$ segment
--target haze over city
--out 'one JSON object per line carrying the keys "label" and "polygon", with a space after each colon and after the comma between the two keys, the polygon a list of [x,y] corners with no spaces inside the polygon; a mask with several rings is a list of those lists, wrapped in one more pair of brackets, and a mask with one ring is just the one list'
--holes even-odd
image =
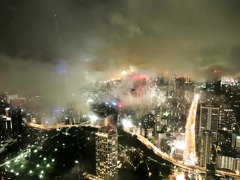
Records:
{"label": "haze over city", "polygon": [[[58,85],[56,70],[59,73],[67,73],[76,81],[82,82],[87,78],[93,78],[106,75],[110,76],[112,72],[127,68],[131,65],[143,70],[156,72],[165,71],[177,73],[195,75],[196,78],[207,78],[210,71],[216,68],[220,68],[224,74],[232,74],[238,71],[240,54],[239,33],[240,29],[239,18],[239,1],[214,0],[210,1],[168,0],[148,1],[142,0],[104,1],[78,1],[70,0],[50,1],[46,0],[40,1],[12,1],[2,1],[1,12],[1,33],[0,37],[1,69],[2,74],[7,73],[8,80],[1,75],[2,81],[7,84],[4,88],[1,84],[1,89],[12,88],[29,89],[29,85],[37,86],[36,91],[48,92]],[[24,82],[20,83],[20,77],[24,78]]]}

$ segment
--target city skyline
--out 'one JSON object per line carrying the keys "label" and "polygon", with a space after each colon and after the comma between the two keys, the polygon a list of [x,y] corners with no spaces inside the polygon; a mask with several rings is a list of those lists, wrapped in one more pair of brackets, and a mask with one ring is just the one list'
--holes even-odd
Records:
{"label": "city skyline", "polygon": [[[216,0],[208,1],[192,1],[184,0],[180,2],[164,0],[146,2],[142,0],[120,1],[73,1],[54,1],[50,2],[46,0],[37,2],[9,0],[4,0],[2,4],[1,24],[2,28],[0,36],[0,53],[1,73],[7,76],[0,75],[1,84],[0,91],[15,91],[34,92],[43,94],[53,101],[62,97],[64,93],[61,89],[64,76],[71,77],[73,88],[78,88],[83,82],[99,78],[106,79],[116,71],[123,70],[130,66],[135,66],[139,69],[150,74],[154,73],[165,72],[190,75],[196,79],[211,77],[213,69],[219,69],[221,74],[234,74],[238,72],[239,63],[239,33],[240,29],[239,20],[239,0],[229,1],[224,0],[220,2]],[[57,98],[53,94],[54,89]]]}

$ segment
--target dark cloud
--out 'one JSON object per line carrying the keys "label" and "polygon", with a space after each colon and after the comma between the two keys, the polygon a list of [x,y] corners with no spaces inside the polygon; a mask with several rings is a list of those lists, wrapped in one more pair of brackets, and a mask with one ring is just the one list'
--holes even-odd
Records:
{"label": "dark cloud", "polygon": [[[158,72],[164,70],[174,71],[193,74],[196,76],[214,67],[220,67],[227,73],[231,72],[235,73],[239,70],[240,22],[240,0],[234,0],[155,0],[51,0],[3,0],[1,8],[0,52],[2,56],[1,61],[3,72],[6,66],[10,63],[8,70],[22,75],[21,62],[29,69],[38,66],[46,71],[45,74],[50,74],[65,61],[75,78],[82,76],[80,79],[88,78],[84,70],[91,71],[99,77],[102,72],[117,70],[130,65],[134,65],[140,68]],[[24,74],[33,72],[28,71]]]}

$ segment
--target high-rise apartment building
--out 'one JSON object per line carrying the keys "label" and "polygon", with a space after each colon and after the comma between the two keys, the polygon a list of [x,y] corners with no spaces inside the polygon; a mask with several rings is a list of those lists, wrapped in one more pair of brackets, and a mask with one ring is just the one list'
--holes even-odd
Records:
{"label": "high-rise apartment building", "polygon": [[211,163],[211,153],[212,139],[212,135],[211,131],[205,130],[202,133],[201,145],[200,162],[200,166],[203,167],[207,167],[207,165]]}
{"label": "high-rise apartment building", "polygon": [[219,114],[219,108],[210,106],[206,106],[206,107],[201,106],[200,109],[200,117],[199,132],[199,136],[201,137],[204,130],[206,130],[211,131],[212,135],[212,141],[216,141],[217,139],[218,124]]}
{"label": "high-rise apartment building", "polygon": [[113,180],[117,179],[117,169],[118,149],[118,135],[116,130],[111,129],[108,127],[102,127],[96,134],[96,175],[100,178],[104,180]]}
{"label": "high-rise apartment building", "polygon": [[240,135],[238,134],[232,133],[232,148],[238,151],[240,151]]}
{"label": "high-rise apartment building", "polygon": [[234,126],[236,123],[236,115],[233,109],[229,108],[220,108],[219,115],[219,130],[233,131],[235,130],[235,126]]}

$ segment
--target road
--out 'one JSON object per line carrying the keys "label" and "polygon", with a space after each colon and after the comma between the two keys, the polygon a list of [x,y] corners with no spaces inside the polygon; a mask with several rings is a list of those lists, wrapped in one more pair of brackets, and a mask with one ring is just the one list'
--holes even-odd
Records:
{"label": "road", "polygon": [[[154,153],[159,156],[168,161],[172,163],[176,166],[180,167],[187,170],[192,170],[199,173],[206,173],[206,168],[201,167],[193,165],[181,163],[176,160],[160,150],[160,149],[155,146],[154,144],[144,137],[138,134],[133,133],[129,133],[138,137],[136,138],[141,142],[149,149],[153,150]],[[216,173],[223,176],[227,176],[235,178],[240,179],[240,175],[235,173],[230,172],[221,170],[216,170]]]}
{"label": "road", "polygon": [[35,128],[47,130],[59,128],[70,127],[90,127],[99,128],[101,127],[97,125],[87,124],[83,124],[67,125],[62,124],[52,125],[41,125],[33,123],[27,123],[27,125]]}
{"label": "road", "polygon": [[[157,156],[161,157],[166,160],[172,163],[176,166],[180,167],[187,170],[192,170],[199,173],[204,173],[205,175],[206,169],[204,168],[189,164],[186,164],[179,162],[167,154],[163,152],[151,142],[146,138],[138,134],[134,133],[126,132],[129,133],[133,136],[137,136],[137,139],[147,147],[148,149],[153,150],[153,151]],[[43,129],[48,130],[55,128],[72,127],[89,127],[100,128],[100,126],[89,124],[70,125],[63,125],[57,124],[59,125],[44,126],[36,124],[30,123],[26,124],[35,128]],[[240,179],[240,175],[226,171],[221,170],[217,170],[216,173],[221,175],[223,176],[228,175],[229,177],[238,178]]]}
{"label": "road", "polygon": [[149,140],[142,136],[134,133],[130,133],[133,135],[137,136],[137,139],[150,149],[154,151],[153,152],[157,155],[170,162],[179,167],[189,170],[197,170],[202,173],[205,173],[205,169],[199,167],[186,164],[183,164],[179,162],[173,158],[171,157],[167,154],[163,152],[151,142]]}
{"label": "road", "polygon": [[183,156],[183,160],[185,164],[194,165],[196,164],[196,160],[195,137],[195,123],[197,107],[198,106],[199,94],[197,94],[195,95],[190,108],[189,113],[186,124],[185,133],[185,148]]}

